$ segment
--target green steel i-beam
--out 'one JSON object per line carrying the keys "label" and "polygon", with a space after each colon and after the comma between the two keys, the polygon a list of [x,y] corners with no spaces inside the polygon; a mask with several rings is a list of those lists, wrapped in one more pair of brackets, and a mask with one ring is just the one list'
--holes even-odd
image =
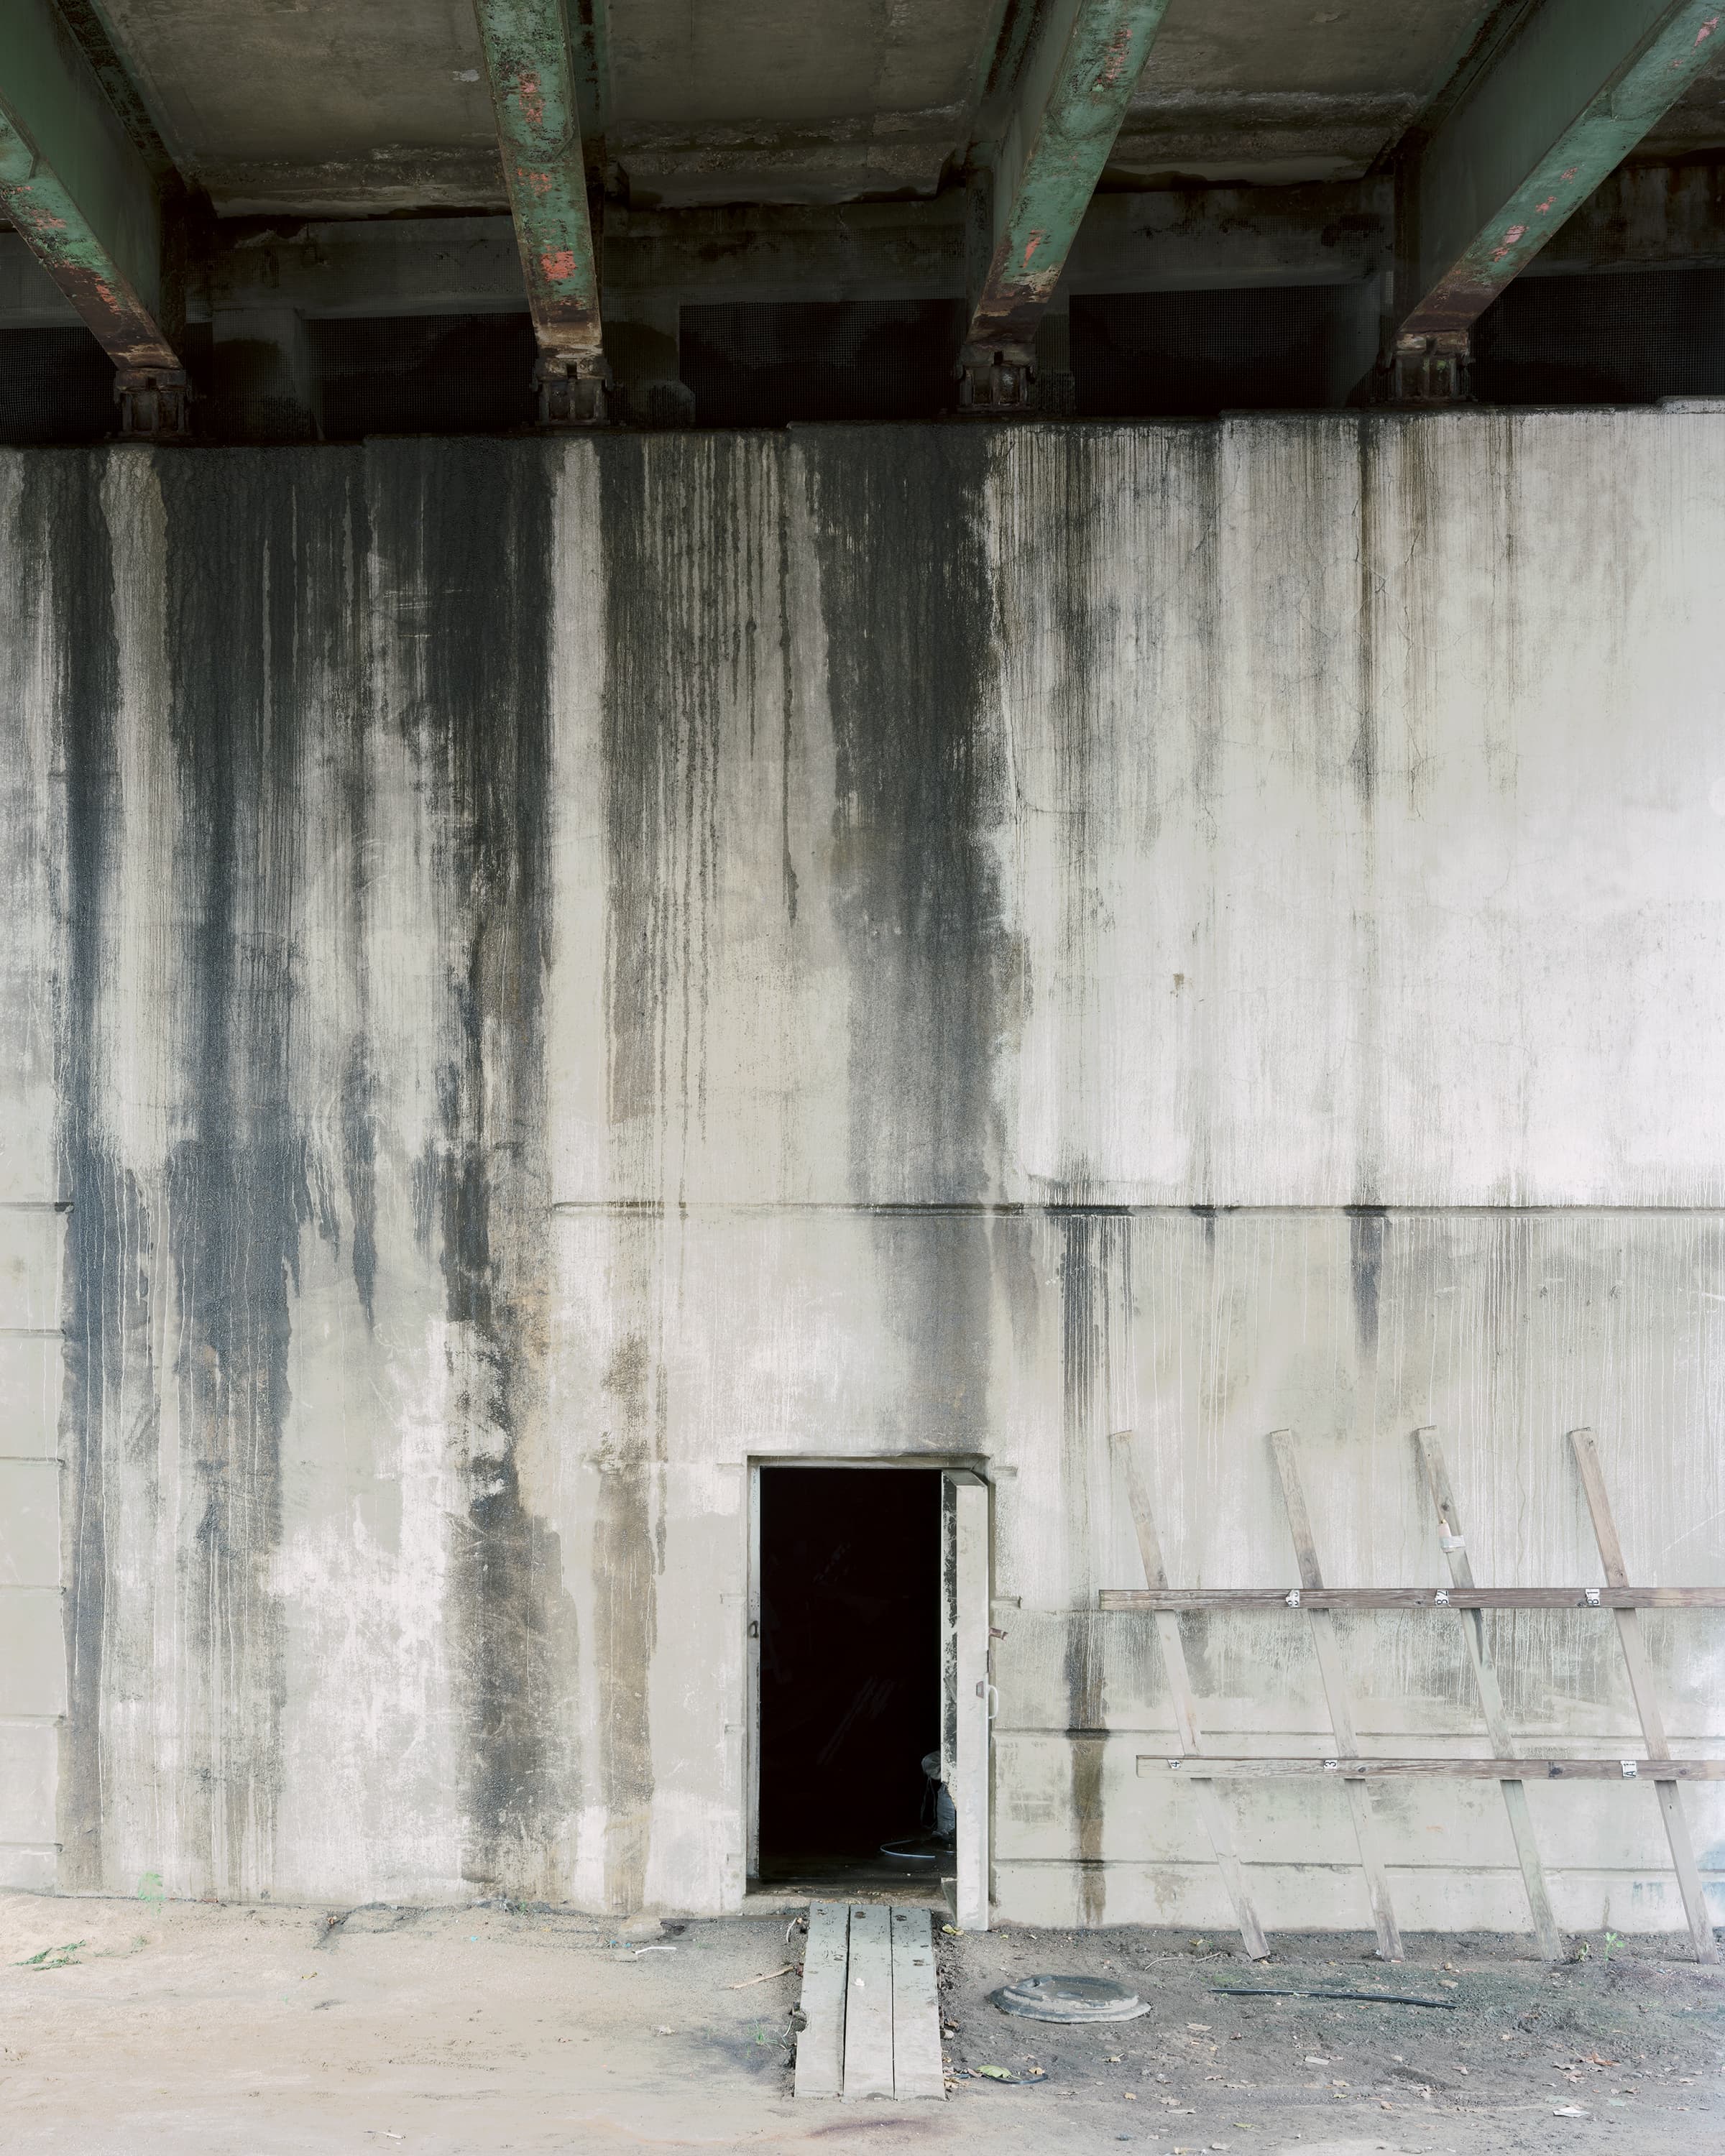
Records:
{"label": "green steel i-beam", "polygon": [[538,348],[542,418],[589,424],[604,418],[607,372],[603,357],[598,270],[581,128],[583,74],[577,66],[562,0],[475,0],[496,119],[506,178]]}
{"label": "green steel i-beam", "polygon": [[1473,323],[1725,47],[1725,11],[1719,0],[1542,0],[1460,95],[1399,177],[1399,259],[1392,360],[1402,382],[1424,381],[1428,393],[1454,394]]}
{"label": "green steel i-beam", "polygon": [[158,438],[174,438],[186,432],[187,379],[179,357],[160,326],[162,229],[159,201],[152,178],[86,62],[46,0],[6,0],[6,35],[0,41],[0,207],[115,362],[123,433]]}
{"label": "green steel i-beam", "polygon": [[1033,366],[1036,331],[1113,147],[1168,0],[1053,0],[1023,62],[1010,103],[995,120],[991,140],[978,161],[987,182],[977,190],[980,228],[974,235],[969,321],[961,361],[962,395],[966,404],[1007,408],[1024,401]]}

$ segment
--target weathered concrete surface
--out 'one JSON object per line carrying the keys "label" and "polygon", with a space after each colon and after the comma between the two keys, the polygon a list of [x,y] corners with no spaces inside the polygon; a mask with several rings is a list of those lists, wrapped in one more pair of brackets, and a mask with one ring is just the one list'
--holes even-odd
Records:
{"label": "weathered concrete surface", "polygon": [[[1596,1428],[1635,1573],[1681,1584],[1725,1571],[1725,1172],[1720,655],[1712,569],[1725,536],[1725,421],[1704,415],[1579,413],[1015,430],[876,429],[266,453],[23,453],[0,465],[8,544],[4,783],[18,805],[7,1048],[18,1191],[64,1215],[64,1664],[47,1645],[54,1588],[0,1585],[0,1621],[39,1643],[1,1660],[0,1744],[40,1809],[42,1741],[68,1686],[54,1831],[10,1845],[11,1875],[85,1889],[398,1900],[503,1892],[612,1910],[734,1907],[743,1890],[745,1517],[752,1456],[978,1460],[996,1486],[998,1902],[1013,1917],[1217,1923],[1223,1910],[1194,1818],[1132,1774],[1169,1727],[1148,1623],[1091,1614],[1095,1589],[1139,1578],[1104,1439],[1127,1424],[1149,1434],[1173,1577],[1208,1585],[1292,1578],[1263,1435],[1297,1431],[1333,1579],[1440,1578],[1413,1481],[1412,1426],[1444,1429],[1483,1581],[1597,1578],[1563,1432]],[[1656,1929],[1681,1921],[1645,1789],[1535,1792],[1561,1919]],[[1523,1911],[1493,1792],[1378,1801],[1406,1922],[1517,1925]],[[1631,1743],[1630,1710],[1604,1627],[1581,1616],[1505,1625],[1512,1717],[1531,1741]],[[1324,1789],[1230,1798],[1271,1926],[1363,1921],[1342,1810]],[[1214,1727],[1320,1748],[1322,1721],[1301,1635],[1268,1620],[1194,1626],[1188,1645]],[[1470,1746],[1475,1727],[1458,1638],[1413,1615],[1348,1632],[1364,1731]],[[1676,1735],[1725,1736],[1717,1620],[1651,1628]],[[54,1307],[52,1213],[22,1268],[33,1309]],[[1725,1810],[1690,1793],[1702,1851],[1725,1844]]]}

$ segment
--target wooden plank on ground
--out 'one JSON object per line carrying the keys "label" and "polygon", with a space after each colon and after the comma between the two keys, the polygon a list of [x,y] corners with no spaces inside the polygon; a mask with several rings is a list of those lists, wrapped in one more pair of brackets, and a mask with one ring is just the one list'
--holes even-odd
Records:
{"label": "wooden plank on ground", "polygon": [[[1503,1778],[1501,1789],[1524,1882],[1533,1931],[1543,1957],[1552,1963],[1563,1959],[1564,1948],[1550,1900],[1523,1781],[1517,1778]],[[1461,1518],[1436,1428],[1426,1425],[1415,1432],[1417,1448],[1437,1520],[1440,1540],[1455,1590],[1472,1590],[1474,1581]],[[1508,1722],[1483,1617],[1476,1605],[1463,1616],[1463,1635],[1475,1675],[1488,1739],[1497,1756],[1507,1756],[1512,1748]]]}
{"label": "wooden plank on ground", "polygon": [[1322,1778],[1335,1780],[1477,1779],[1604,1781],[1725,1780],[1725,1758],[1563,1758],[1503,1757],[1337,1757],[1241,1755],[1226,1758],[1212,1754],[1196,1763],[1189,1758],[1139,1755],[1137,1771],[1144,1779],[1189,1778],[1194,1765],[1204,1776],[1243,1779]]}
{"label": "wooden plank on ground", "polygon": [[814,1901],[810,1902],[800,2004],[804,2025],[797,2039],[793,2093],[798,2097],[839,2097],[843,2085],[849,1909],[842,1902]]}
{"label": "wooden plank on ground", "polygon": [[893,1908],[891,1912],[894,2092],[899,2099],[944,2098],[936,1964],[929,1912],[925,1908]]}
{"label": "wooden plank on ground", "polygon": [[846,1983],[843,2096],[845,2101],[893,2095],[893,1976],[890,1910],[883,1905],[851,1904],[849,1961]]}
{"label": "wooden plank on ground", "polygon": [[[1225,1808],[1209,1780],[1194,1777],[1193,1784],[1199,1813],[1250,1958],[1265,1959],[1271,1950],[1245,1883]],[[1134,1432],[1121,1430],[1111,1438],[1124,1471],[1130,1508],[1148,1589],[1166,1589],[1166,1571],[1148,1486]],[[1200,1755],[1204,1749],[1197,1707],[1177,1614],[1168,1612],[1157,1615],[1156,1626],[1183,1749],[1190,1755]]]}
{"label": "wooden plank on ground", "polygon": [[[1346,1785],[1381,1958],[1400,1961],[1403,1953],[1385,1871],[1378,1851],[1369,1794],[1360,1780],[1353,1778]],[[1358,1756],[1358,1748],[1352,1718],[1351,1697],[1330,1612],[1315,1608],[1308,1612],[1308,1623],[1331,1717],[1337,1754],[1351,1758]],[[1272,1432],[1271,1441],[1303,1589],[1322,1586],[1322,1573],[1290,1430]]]}
{"label": "wooden plank on ground", "polygon": [[[1655,1784],[1678,1885],[1698,1960],[1715,1964],[1720,1958],[1675,1776],[1661,1774]],[[1649,1758],[1661,1763],[1670,1761],[1670,1749],[1636,1609],[1616,1611],[1620,1645]],[[1569,1433],[1608,1585],[1620,1587],[1626,1584],[1627,1573],[1591,1430],[1579,1428]]]}
{"label": "wooden plank on ground", "polygon": [[1167,1613],[1266,1610],[1537,1609],[1725,1609],[1725,1586],[1689,1588],[1481,1587],[1471,1585],[1450,1587],[1278,1588],[1102,1589],[1097,1603],[1102,1611]]}

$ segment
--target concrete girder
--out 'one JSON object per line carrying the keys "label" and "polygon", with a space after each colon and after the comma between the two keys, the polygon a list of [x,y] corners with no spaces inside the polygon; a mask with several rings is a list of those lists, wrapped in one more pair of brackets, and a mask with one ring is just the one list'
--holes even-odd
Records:
{"label": "concrete girder", "polygon": [[1404,164],[1398,182],[1398,270],[1388,352],[1396,395],[1443,400],[1460,393],[1472,325],[1725,46],[1721,0],[1543,0],[1517,18],[1496,49],[1481,57]]}
{"label": "concrete girder", "polygon": [[[961,298],[965,291],[964,203],[956,191],[929,201],[665,210],[608,207],[603,233],[608,337],[617,315],[673,296],[683,304],[831,302]],[[1391,190],[1387,179],[1294,188],[1171,190],[1095,197],[1069,256],[1060,289],[1086,294],[1290,284],[1347,284],[1380,275],[1390,262]],[[514,231],[507,217],[310,221],[289,232],[273,228],[241,231],[218,245],[208,266],[208,306],[212,314],[291,305],[308,318],[521,311],[526,306]],[[0,234],[0,322],[60,317],[27,312],[35,295],[8,277],[5,236]]]}
{"label": "concrete girder", "polygon": [[0,56],[0,202],[26,244],[115,363],[121,434],[153,439],[180,439],[187,432],[187,380],[182,363],[161,326],[162,230],[160,200],[153,178],[85,58],[46,0],[8,0],[7,33]]}
{"label": "concrete girder", "polygon": [[592,424],[606,419],[608,375],[603,348],[598,259],[589,203],[589,178],[582,131],[583,105],[597,102],[598,67],[594,38],[578,64],[562,0],[474,0],[497,124],[506,182],[539,354],[536,374],[542,421]]}
{"label": "concrete girder", "polygon": [[1019,66],[1009,101],[990,130],[988,144],[975,161],[968,325],[960,360],[961,401],[969,407],[1005,409],[1024,403],[1034,370],[1037,329],[1101,176],[1168,4],[1168,0],[1050,0]]}

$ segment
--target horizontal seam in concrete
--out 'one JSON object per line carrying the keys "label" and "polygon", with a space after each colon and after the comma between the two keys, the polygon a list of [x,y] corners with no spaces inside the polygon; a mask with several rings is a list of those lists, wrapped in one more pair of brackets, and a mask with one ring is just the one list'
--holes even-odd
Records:
{"label": "horizontal seam in concrete", "polygon": [[63,1327],[0,1327],[0,1337],[44,1338],[59,1338],[64,1337]]}
{"label": "horizontal seam in concrete", "polygon": [[[1097,1871],[1135,1866],[1214,1871],[1214,1856],[1030,1857],[996,1855],[993,1861],[995,1869],[1040,1868]],[[1517,1875],[1517,1866],[1483,1861],[1422,1863],[1388,1859],[1385,1869],[1397,1873],[1428,1872],[1449,1876]],[[1548,1876],[1604,1876],[1669,1881],[1671,1874],[1654,1864],[1638,1866],[1552,1863],[1548,1859],[1544,1866]],[[1358,1857],[1327,1860],[1242,1856],[1239,1861],[1245,1868],[1358,1873]],[[1725,1882],[1725,1870],[1703,1863],[1698,1867],[1703,1876]]]}
{"label": "horizontal seam in concrete", "polygon": [[554,1213],[665,1217],[710,1214],[775,1217],[807,1214],[879,1217],[903,1216],[1003,1217],[1143,1216],[1200,1219],[1271,1216],[1366,1218],[1498,1216],[1693,1217],[1725,1219],[1725,1204],[1458,1204],[1342,1202],[1277,1204],[1087,1201],[970,1202],[726,1201],[551,1200],[547,1209]]}
{"label": "horizontal seam in concrete", "polygon": [[[1171,1741],[1157,1748],[1157,1756],[1180,1757],[1178,1740],[1172,1728],[1150,1729],[1137,1727],[1091,1728],[1042,1725],[1012,1725],[996,1721],[992,1726],[996,1738],[1009,1734],[1035,1735],[1066,1739],[1117,1740],[1164,1738]],[[1334,1756],[1322,1748],[1327,1734],[1311,1725],[1281,1729],[1226,1725],[1206,1721],[1204,1737],[1210,1756],[1215,1756],[1215,1740],[1223,1736],[1255,1740],[1282,1738],[1309,1741],[1314,1748],[1310,1756],[1314,1759]],[[1601,1748],[1596,1756],[1609,1761],[1630,1755],[1622,1748],[1642,1745],[1640,1735],[1625,1732],[1619,1735],[1529,1738],[1526,1741],[1566,1744],[1571,1749],[1552,1756],[1559,1760],[1593,1756],[1574,1748],[1588,1743]],[[1377,1727],[1358,1722],[1358,1732],[1380,1738],[1430,1741],[1430,1731]],[[1675,1741],[1703,1745],[1716,1741],[1709,1735],[1668,1732]],[[1473,1731],[1449,1732],[1455,1744],[1476,1744],[1479,1740]],[[1192,1754],[1189,1761],[1200,1770],[1204,1754]],[[1439,1752],[1430,1756],[1440,1758],[1452,1755]],[[1523,1753],[1520,1757],[1547,1757]],[[1650,1767],[1657,1763],[1642,1759]]]}

